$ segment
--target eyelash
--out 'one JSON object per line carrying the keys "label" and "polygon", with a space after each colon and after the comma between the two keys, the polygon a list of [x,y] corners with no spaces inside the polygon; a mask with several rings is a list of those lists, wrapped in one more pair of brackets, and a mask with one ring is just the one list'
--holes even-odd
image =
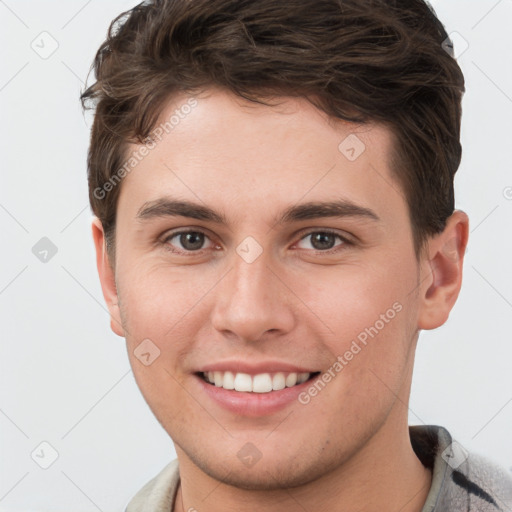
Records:
{"label": "eyelash", "polygon": [[[309,236],[319,233],[332,235],[338,238],[342,243],[330,249],[325,250],[315,249],[301,249],[309,252],[313,252],[317,254],[328,255],[340,252],[349,246],[353,246],[355,243],[335,231],[330,229],[315,229],[302,234],[299,240],[296,244],[303,240]],[[179,250],[174,249],[170,244],[169,241],[179,235],[190,233],[199,233],[210,239],[207,233],[199,229],[190,229],[186,230],[181,230],[169,233],[161,240],[161,242],[165,249],[175,254],[188,255],[192,256],[197,255],[202,255],[204,251],[209,249],[200,249],[195,251]]]}

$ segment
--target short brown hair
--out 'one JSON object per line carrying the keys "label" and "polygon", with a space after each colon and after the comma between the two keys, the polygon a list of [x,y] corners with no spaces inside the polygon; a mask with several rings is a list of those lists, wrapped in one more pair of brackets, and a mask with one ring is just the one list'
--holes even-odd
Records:
{"label": "short brown hair", "polygon": [[81,98],[84,109],[91,101],[95,111],[88,156],[89,197],[93,212],[102,222],[108,245],[113,249],[117,202],[121,185],[102,188],[123,167],[128,142],[145,143],[167,101],[178,92],[192,93],[214,86],[224,88],[246,99],[261,103],[274,96],[303,96],[330,116],[357,123],[376,121],[388,126],[395,138],[392,172],[404,192],[409,210],[417,258],[428,236],[441,232],[454,209],[454,177],[461,160],[460,129],[462,96],[464,92],[464,77],[453,55],[447,33],[430,5],[423,0],[155,0],[142,3],[117,17],[110,26],[107,37],[97,52],[93,65],[96,81],[83,92]]}

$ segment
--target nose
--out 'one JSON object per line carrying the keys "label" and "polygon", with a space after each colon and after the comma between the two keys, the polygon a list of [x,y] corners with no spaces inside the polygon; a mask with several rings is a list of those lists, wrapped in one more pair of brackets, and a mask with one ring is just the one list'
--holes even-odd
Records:
{"label": "nose", "polygon": [[255,342],[264,338],[267,333],[272,333],[276,336],[290,332],[294,326],[296,317],[293,310],[293,298],[291,292],[270,266],[266,258],[262,255],[255,261],[248,263],[236,255],[234,265],[216,289],[215,304],[212,314],[212,324],[214,328],[226,336],[248,342]]}

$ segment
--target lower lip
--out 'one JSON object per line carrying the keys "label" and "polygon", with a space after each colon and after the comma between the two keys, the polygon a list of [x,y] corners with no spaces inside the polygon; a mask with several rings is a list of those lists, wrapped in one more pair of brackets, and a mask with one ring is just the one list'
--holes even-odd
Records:
{"label": "lower lip", "polygon": [[207,383],[204,379],[197,375],[195,376],[205,394],[212,400],[225,409],[238,415],[254,417],[261,416],[270,415],[284,409],[291,404],[298,401],[298,396],[315,381],[315,377],[301,384],[285,388],[281,390],[264,393],[246,392],[238,392],[233,390],[229,390]]}

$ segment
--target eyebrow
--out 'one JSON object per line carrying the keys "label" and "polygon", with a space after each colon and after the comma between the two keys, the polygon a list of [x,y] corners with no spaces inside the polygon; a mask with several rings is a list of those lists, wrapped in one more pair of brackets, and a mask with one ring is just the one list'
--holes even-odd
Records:
{"label": "eyebrow", "polygon": [[[357,218],[363,218],[378,222],[381,218],[372,210],[345,199],[335,201],[321,202],[309,202],[291,206],[284,210],[274,221],[274,225],[312,219],[333,217],[340,218],[348,217]],[[137,213],[136,218],[143,221],[156,218],[180,216],[227,225],[228,223],[225,216],[208,207],[189,201],[162,198],[144,203]]]}

